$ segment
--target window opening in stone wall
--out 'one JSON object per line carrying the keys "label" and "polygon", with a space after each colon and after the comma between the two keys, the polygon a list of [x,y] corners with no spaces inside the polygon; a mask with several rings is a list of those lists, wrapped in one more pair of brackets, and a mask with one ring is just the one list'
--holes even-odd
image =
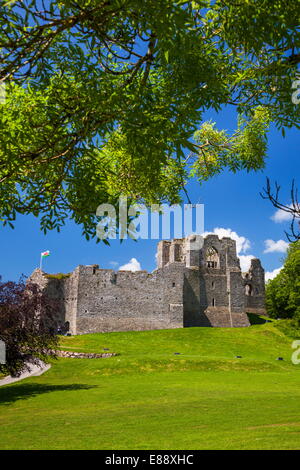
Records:
{"label": "window opening in stone wall", "polygon": [[245,289],[245,294],[248,296],[252,295],[252,286],[248,284],[246,284]]}
{"label": "window opening in stone wall", "polygon": [[219,264],[219,256],[217,250],[213,247],[209,247],[206,252],[206,264],[208,268],[218,268]]}

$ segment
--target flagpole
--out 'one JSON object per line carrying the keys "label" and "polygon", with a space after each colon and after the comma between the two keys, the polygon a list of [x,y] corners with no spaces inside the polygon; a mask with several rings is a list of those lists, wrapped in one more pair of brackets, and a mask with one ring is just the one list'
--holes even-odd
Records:
{"label": "flagpole", "polygon": [[40,259],[40,270],[42,270],[42,262],[43,258],[50,255],[50,251],[48,250],[44,252],[41,252]]}

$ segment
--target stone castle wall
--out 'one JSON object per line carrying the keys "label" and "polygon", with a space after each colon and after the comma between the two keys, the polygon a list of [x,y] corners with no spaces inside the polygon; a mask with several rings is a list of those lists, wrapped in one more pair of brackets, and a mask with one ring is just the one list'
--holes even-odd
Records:
{"label": "stone castle wall", "polygon": [[[151,273],[140,271],[135,272],[106,270],[100,269],[96,266],[79,266],[79,278],[77,294],[77,333],[90,333],[98,331],[140,330],[182,327],[182,290],[179,277],[173,268]],[[181,316],[176,315],[177,304],[181,305]]]}
{"label": "stone castle wall", "polygon": [[209,235],[197,246],[197,239],[192,238],[158,242],[158,268],[153,272],[139,271],[135,272],[100,269],[98,265],[79,266],[69,275],[60,280],[36,270],[30,278],[44,287],[47,293],[58,302],[61,321],[68,325],[71,334],[118,331],[145,330],[199,326],[238,327],[250,325],[246,312],[264,313],[264,271],[258,259],[252,260],[249,273],[241,273],[235,242],[229,238],[219,239],[217,235]]}

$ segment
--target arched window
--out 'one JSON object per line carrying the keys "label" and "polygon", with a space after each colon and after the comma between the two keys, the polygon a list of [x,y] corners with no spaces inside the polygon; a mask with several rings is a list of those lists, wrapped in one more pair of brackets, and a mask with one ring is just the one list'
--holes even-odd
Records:
{"label": "arched window", "polygon": [[252,286],[250,284],[246,284],[245,289],[245,293],[247,296],[251,296],[252,294]]}
{"label": "arched window", "polygon": [[219,256],[217,250],[213,247],[209,247],[206,252],[206,264],[208,268],[218,268],[219,266]]}

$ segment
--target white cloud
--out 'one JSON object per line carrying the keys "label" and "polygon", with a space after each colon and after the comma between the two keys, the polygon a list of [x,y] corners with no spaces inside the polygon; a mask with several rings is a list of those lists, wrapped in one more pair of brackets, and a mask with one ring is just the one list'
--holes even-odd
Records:
{"label": "white cloud", "polygon": [[110,261],[109,263],[112,267],[117,268],[117,266],[120,264],[118,262],[114,261]]}
{"label": "white cloud", "polygon": [[119,270],[134,271],[139,271],[141,270],[141,266],[137,259],[135,258],[131,258],[131,260],[126,264],[125,264],[119,268]]}
{"label": "white cloud", "polygon": [[269,281],[270,280],[275,278],[279,273],[281,271],[282,267],[278,268],[273,270],[274,271],[269,272],[265,272],[265,282]]}
{"label": "white cloud", "polygon": [[227,237],[231,238],[236,241],[237,250],[237,254],[244,253],[250,249],[251,245],[250,241],[246,238],[242,236],[239,236],[234,230],[233,232],[230,228],[224,229],[226,228],[216,227],[218,228],[214,228],[213,232],[205,232],[203,235],[204,237],[209,234],[213,233],[219,236],[219,238]]}
{"label": "white cloud", "polygon": [[275,241],[271,239],[265,240],[265,247],[264,253],[272,253],[274,252],[285,253],[289,245],[290,244],[283,240],[281,240]]}
{"label": "white cloud", "polygon": [[[283,210],[279,209],[276,211],[271,218],[275,223],[280,223],[293,220],[292,219],[292,214]],[[292,207],[292,205],[287,206],[290,207]]]}

